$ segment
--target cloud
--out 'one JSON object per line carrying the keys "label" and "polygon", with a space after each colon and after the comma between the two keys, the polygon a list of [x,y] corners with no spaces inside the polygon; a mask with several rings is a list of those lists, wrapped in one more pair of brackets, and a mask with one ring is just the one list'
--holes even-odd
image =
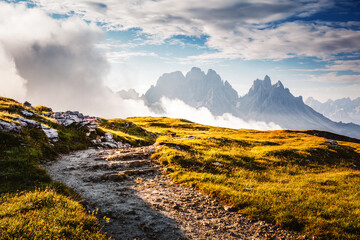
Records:
{"label": "cloud", "polygon": [[337,75],[337,73],[335,72],[331,72],[329,73],[316,76],[314,75],[310,75],[310,81],[333,83],[341,83],[360,84],[360,76],[359,74],[355,75]]}
{"label": "cloud", "polygon": [[290,18],[301,19],[335,6],[335,2],[330,0],[295,1],[287,0],[226,0],[222,1],[214,0],[201,1],[183,0],[162,0],[156,1],[146,0],[138,1],[128,0],[118,1],[108,0],[102,1],[101,7],[97,1],[43,0],[34,0],[38,5],[50,13],[74,14],[89,21],[102,23],[104,28],[111,30],[122,30],[136,29],[151,39],[143,40],[150,44],[158,44],[177,35],[194,36],[208,36],[206,43],[207,48],[218,51],[180,60],[180,62],[193,61],[202,62],[227,59],[280,59],[291,58],[295,56],[315,56],[321,58],[326,58],[339,53],[351,53],[359,49],[358,42],[360,31],[352,29],[348,26],[355,26],[357,22],[352,22],[343,24],[327,22],[310,23],[305,21],[285,22]]}
{"label": "cloud", "polygon": [[204,30],[202,26],[211,25],[232,28],[241,24],[262,24],[279,20],[292,16],[306,16],[322,10],[333,5],[332,1],[321,0],[309,1],[271,0],[245,0],[241,1],[235,0],[228,0],[220,1],[216,0],[200,1],[182,0],[184,1],[170,0],[164,0],[154,1],[146,0],[138,1],[126,0],[120,1],[106,0],[101,2],[102,6],[106,6],[106,13],[103,8],[93,7],[99,5],[98,1],[81,0],[77,1],[63,0],[64,1],[50,0],[35,0],[34,2],[45,9],[49,12],[66,14],[73,12],[78,15],[87,20],[98,22],[102,22],[107,28],[114,29],[123,30],[140,27],[145,33],[161,36],[167,38],[173,35],[181,34],[188,35],[196,35]]}
{"label": "cloud", "polygon": [[26,92],[25,85],[26,81],[24,79],[17,75],[15,66],[14,62],[9,59],[4,52],[4,50],[0,45],[0,87],[1,85],[0,92],[0,96],[6,96],[12,98],[18,99],[22,102],[25,98]]}
{"label": "cloud", "polygon": [[359,49],[358,40],[360,37],[360,31],[353,30],[345,28],[334,28],[322,23],[309,23],[298,21],[296,22],[289,22],[280,24],[276,27],[263,29],[238,27],[237,32],[228,32],[224,29],[209,29],[208,31],[212,33],[207,43],[208,47],[219,50],[220,51],[213,53],[207,53],[200,55],[188,57],[182,60],[195,61],[204,61],[216,59],[235,59],[240,58],[249,60],[264,59],[277,60],[296,57],[294,56],[316,57],[321,59],[325,59],[340,53],[351,53]]}
{"label": "cloud", "polygon": [[304,72],[334,72],[351,71],[355,73],[360,73],[360,60],[336,60],[332,61],[329,61],[329,62],[326,66],[322,68],[318,68],[308,69],[302,68],[290,69],[291,71]]}
{"label": "cloud", "polygon": [[247,122],[228,113],[226,113],[221,116],[214,116],[207,108],[203,107],[197,109],[186,104],[182,101],[177,99],[169,99],[164,96],[161,100],[161,104],[165,112],[165,116],[173,118],[181,118],[189,120],[198,123],[214,126],[224,127],[236,129],[244,128],[245,129],[268,130],[278,130],[282,129],[280,126],[272,122],[268,123],[255,121],[251,121]]}
{"label": "cloud", "polygon": [[107,59],[112,63],[122,63],[132,57],[158,57],[158,55],[152,52],[143,52],[125,51],[112,51],[106,53]]}
{"label": "cloud", "polygon": [[104,86],[103,79],[108,73],[109,65],[102,53],[96,50],[95,44],[103,38],[103,31],[94,24],[88,24],[76,17],[64,19],[53,19],[39,9],[33,8],[29,9],[22,5],[0,3],[0,67],[2,87],[0,93],[5,96],[29,100],[35,105],[43,104],[52,107],[56,110],[80,110],[85,113],[105,117],[132,116],[136,108],[138,114],[151,114],[142,102],[126,101],[117,96]]}
{"label": "cloud", "polygon": [[326,66],[325,71],[350,71],[348,70],[355,72],[360,73],[360,60],[336,60],[338,61],[334,61],[333,64],[330,64]]}

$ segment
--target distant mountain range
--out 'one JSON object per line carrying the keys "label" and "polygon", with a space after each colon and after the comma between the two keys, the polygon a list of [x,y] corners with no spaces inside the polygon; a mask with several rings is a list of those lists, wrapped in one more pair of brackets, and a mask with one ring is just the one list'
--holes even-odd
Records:
{"label": "distant mountain range", "polygon": [[360,124],[360,97],[353,100],[349,98],[344,98],[336,100],[329,100],[323,103],[311,97],[310,97],[304,102],[308,105],[317,111],[330,119],[334,121],[351,122],[358,124]]}
{"label": "distant mountain range", "polygon": [[239,97],[237,92],[227,81],[223,81],[215,71],[210,69],[206,74],[199,68],[194,67],[185,76],[180,72],[167,73],[162,75],[158,80],[155,86],[151,86],[149,90],[141,97],[150,108],[159,113],[163,112],[160,100],[163,96],[172,99],[179,99],[183,101],[187,104],[196,108],[205,107],[209,109],[213,114],[218,116],[226,113],[230,113],[235,116],[247,120],[252,120],[269,122],[273,122],[286,129],[301,130],[314,129],[328,131],[353,137],[360,138],[360,126],[352,123],[342,123],[332,121],[304,103],[302,97],[294,97],[291,93],[288,88],[284,88],[283,84],[279,81],[275,84],[271,84],[271,79],[267,76],[262,80],[258,79],[254,81],[252,86],[249,91],[245,96]]}

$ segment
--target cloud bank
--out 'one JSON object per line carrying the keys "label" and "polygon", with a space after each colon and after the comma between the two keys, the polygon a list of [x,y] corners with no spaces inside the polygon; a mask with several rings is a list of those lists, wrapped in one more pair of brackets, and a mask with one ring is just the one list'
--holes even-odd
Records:
{"label": "cloud bank", "polygon": [[165,112],[167,117],[176,118],[181,118],[189,120],[195,122],[207,125],[224,127],[236,129],[244,128],[245,129],[268,130],[278,130],[282,129],[280,126],[274,123],[267,123],[263,122],[251,121],[247,122],[228,113],[226,113],[221,116],[214,116],[207,108],[203,107],[197,109],[190,106],[186,104],[182,101],[177,99],[170,99],[163,97],[161,100],[161,104]]}
{"label": "cloud bank", "polygon": [[[122,31],[132,29],[137,29],[148,38],[147,43],[152,44],[160,44],[174,36],[193,36],[197,37],[208,36],[205,46],[218,52],[186,58],[182,60],[207,62],[219,59],[284,59],[296,56],[303,56],[323,58],[328,58],[339,53],[351,53],[359,49],[358,42],[360,32],[351,27],[357,22],[342,23],[306,21],[306,17],[326,10],[337,5],[345,3],[328,0],[297,1],[287,0],[225,0],[221,1],[215,0],[200,1],[184,0],[160,0],[156,1],[148,0],[137,1],[129,0],[116,1],[110,0],[101,1],[101,4],[93,0],[74,1],[68,0],[34,0],[36,4],[51,13],[76,15],[89,21],[102,23],[105,29]],[[351,2],[347,4],[357,4]]]}

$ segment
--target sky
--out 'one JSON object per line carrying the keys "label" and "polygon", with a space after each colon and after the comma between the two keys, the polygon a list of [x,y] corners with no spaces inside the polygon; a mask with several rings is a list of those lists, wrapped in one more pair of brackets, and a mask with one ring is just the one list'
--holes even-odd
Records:
{"label": "sky", "polygon": [[[208,0],[204,1],[176,0],[106,0],[102,1],[84,0],[40,0],[26,1],[0,0],[0,95],[7,96],[22,100],[27,99],[39,104],[45,99],[54,106],[64,108],[74,106],[81,108],[92,106],[94,111],[104,112],[104,95],[108,98],[106,104],[117,109],[121,109],[128,114],[138,114],[132,110],[132,103],[121,101],[114,105],[114,97],[109,97],[109,92],[132,88],[143,94],[162,74],[179,70],[185,73],[195,66],[205,71],[213,69],[242,95],[246,94],[255,79],[262,79],[268,74],[274,83],[280,80],[295,96],[312,97],[321,101],[346,97],[355,98],[360,97],[360,2],[344,0]],[[143,115],[150,114],[145,106],[139,106]]]}

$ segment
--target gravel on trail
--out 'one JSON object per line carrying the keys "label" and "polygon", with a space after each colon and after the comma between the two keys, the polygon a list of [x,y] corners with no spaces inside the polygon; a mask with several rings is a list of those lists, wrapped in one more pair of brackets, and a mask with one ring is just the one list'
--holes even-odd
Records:
{"label": "gravel on trail", "polygon": [[[159,240],[178,239],[304,239],[305,237],[283,230],[262,221],[253,221],[234,211],[231,207],[224,206],[217,202],[191,188],[182,186],[173,182],[166,174],[162,174],[162,168],[155,160],[151,160],[150,155],[156,150],[155,146],[136,148],[103,150],[89,149],[60,156],[57,160],[43,165],[53,179],[63,183],[73,189],[84,199],[84,203],[88,210],[97,211],[97,215],[104,225],[103,230],[114,239],[155,239]],[[111,220],[107,223],[103,219],[104,215]]]}

